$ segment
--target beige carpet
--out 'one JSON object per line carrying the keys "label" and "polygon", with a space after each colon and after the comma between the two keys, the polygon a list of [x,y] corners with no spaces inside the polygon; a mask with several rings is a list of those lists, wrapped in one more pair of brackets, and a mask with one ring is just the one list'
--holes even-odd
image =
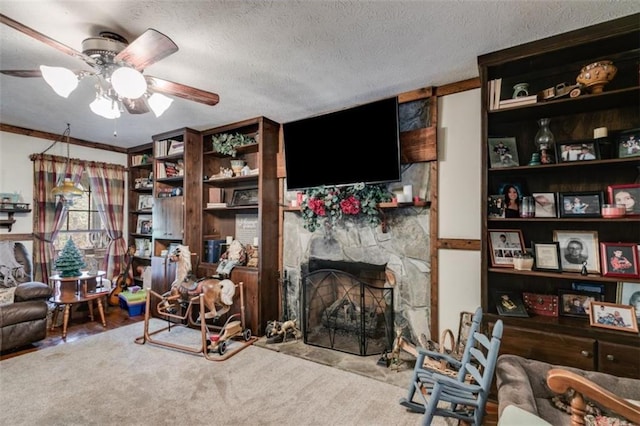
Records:
{"label": "beige carpet", "polygon": [[[0,425],[157,425],[173,424],[222,425],[418,425],[422,416],[408,412],[398,404],[398,399],[406,393],[404,388],[260,347],[250,346],[225,361],[208,361],[205,357],[150,344],[136,344],[133,340],[144,332],[142,322],[65,344],[0,361]],[[169,337],[165,331],[156,338],[197,347],[200,336],[197,331],[174,326]],[[164,322],[152,319],[150,330],[164,327]],[[444,419],[438,418],[434,425],[445,425]]]}

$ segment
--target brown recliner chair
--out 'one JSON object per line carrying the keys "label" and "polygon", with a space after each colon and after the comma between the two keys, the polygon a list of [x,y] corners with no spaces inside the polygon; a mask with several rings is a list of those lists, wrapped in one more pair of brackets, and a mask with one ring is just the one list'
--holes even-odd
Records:
{"label": "brown recliner chair", "polygon": [[5,351],[23,346],[46,338],[47,325],[48,299],[52,294],[52,289],[44,283],[36,282],[27,282],[17,285],[14,296],[14,303],[8,305],[0,306],[0,351]]}

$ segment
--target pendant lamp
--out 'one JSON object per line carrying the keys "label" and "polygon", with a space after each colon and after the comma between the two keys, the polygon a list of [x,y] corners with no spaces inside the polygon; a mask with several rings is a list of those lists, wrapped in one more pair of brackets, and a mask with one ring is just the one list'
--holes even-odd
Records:
{"label": "pendant lamp", "polygon": [[[61,201],[67,206],[73,205],[74,200],[83,196],[83,190],[74,184],[70,178],[65,177],[63,182],[57,185],[51,192],[52,195],[57,197],[59,196]],[[67,124],[67,127],[62,137],[66,137],[67,149],[67,160],[65,166],[65,176],[69,169],[70,158],[69,149],[70,124]]]}

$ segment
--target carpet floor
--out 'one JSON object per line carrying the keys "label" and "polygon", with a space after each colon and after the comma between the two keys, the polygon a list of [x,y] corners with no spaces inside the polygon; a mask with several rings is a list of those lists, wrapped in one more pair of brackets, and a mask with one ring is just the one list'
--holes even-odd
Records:
{"label": "carpet floor", "polygon": [[[174,424],[217,425],[420,425],[421,415],[408,412],[398,404],[399,397],[405,396],[405,388],[254,345],[245,348],[226,360],[218,362],[207,360],[204,356],[147,343],[135,344],[135,338],[142,336],[144,323],[137,323],[65,344],[0,361],[0,425],[157,425]],[[171,330],[154,335],[154,339],[197,347],[200,341],[200,332],[183,327],[172,327]],[[150,331],[163,328],[166,323],[153,318],[150,322]],[[447,425],[444,419],[436,418],[433,425]]]}

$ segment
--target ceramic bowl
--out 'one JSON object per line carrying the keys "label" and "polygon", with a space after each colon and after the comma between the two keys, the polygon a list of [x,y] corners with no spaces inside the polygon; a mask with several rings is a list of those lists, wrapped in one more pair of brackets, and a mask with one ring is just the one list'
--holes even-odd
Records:
{"label": "ceramic bowl", "polygon": [[624,216],[626,212],[626,209],[624,205],[604,204],[601,209],[601,213],[604,218],[616,218]]}
{"label": "ceramic bowl", "polygon": [[577,83],[584,85],[592,94],[602,93],[604,85],[611,81],[615,76],[617,72],[617,67],[610,61],[603,60],[592,63],[583,67],[580,73],[576,79]]}

